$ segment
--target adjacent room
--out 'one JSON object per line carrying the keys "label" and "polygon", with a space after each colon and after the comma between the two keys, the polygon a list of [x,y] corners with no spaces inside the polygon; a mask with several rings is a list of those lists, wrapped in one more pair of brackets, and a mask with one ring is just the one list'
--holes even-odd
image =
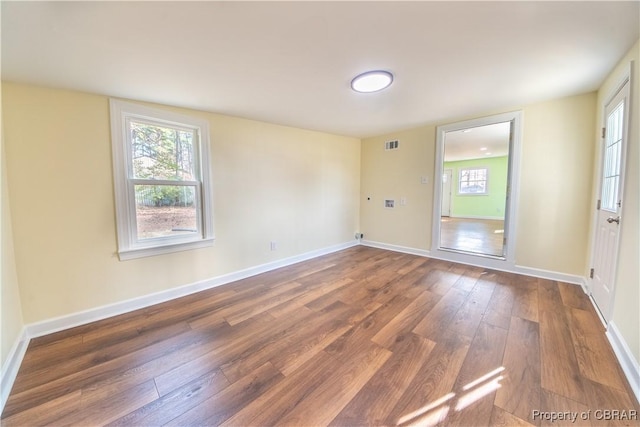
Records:
{"label": "adjacent room", "polygon": [[123,425],[333,426],[388,425],[461,426],[640,425],[640,174],[640,3],[636,1],[506,2],[367,2],[291,1],[113,2],[1,1],[2,138],[0,407],[2,425]]}

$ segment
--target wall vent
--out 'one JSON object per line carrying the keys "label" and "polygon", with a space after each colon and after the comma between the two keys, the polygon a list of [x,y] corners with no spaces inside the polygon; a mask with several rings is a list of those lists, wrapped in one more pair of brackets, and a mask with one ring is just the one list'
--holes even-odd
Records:
{"label": "wall vent", "polygon": [[399,141],[397,140],[391,140],[393,141],[389,141],[385,142],[385,150],[394,150],[399,148]]}

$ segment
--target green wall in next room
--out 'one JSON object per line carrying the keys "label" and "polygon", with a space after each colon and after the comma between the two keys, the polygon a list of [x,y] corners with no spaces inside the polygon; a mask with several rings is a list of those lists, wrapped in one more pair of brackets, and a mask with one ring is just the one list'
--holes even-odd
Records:
{"label": "green wall in next room", "polygon": [[[505,204],[508,170],[508,156],[484,158],[448,162],[444,162],[444,170],[450,169],[452,173],[451,200],[451,217],[479,218],[504,219],[505,211]],[[477,195],[471,194],[459,195],[459,174],[461,169],[466,169],[468,168],[488,168],[488,190],[487,194]]]}

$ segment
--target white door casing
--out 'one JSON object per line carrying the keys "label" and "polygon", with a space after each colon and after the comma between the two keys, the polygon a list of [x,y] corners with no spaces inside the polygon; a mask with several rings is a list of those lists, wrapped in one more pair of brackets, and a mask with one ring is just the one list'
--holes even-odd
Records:
{"label": "white door casing", "polygon": [[451,217],[451,200],[452,178],[452,169],[445,169],[442,178],[442,200],[441,215],[447,217]]}
{"label": "white door casing", "polygon": [[623,201],[623,189],[627,142],[629,109],[630,84],[628,77],[605,106],[604,112],[605,128],[603,128],[602,149],[597,209],[595,227],[595,239],[592,257],[592,264],[590,290],[593,299],[605,322],[608,323],[612,306],[614,287],[617,269],[617,260],[620,231],[620,226],[623,220],[621,213]]}
{"label": "white door casing", "polygon": [[[511,219],[517,218],[518,192],[520,169],[519,171],[520,160],[523,114],[521,110],[505,113],[438,126],[436,130],[436,151],[435,174],[433,207],[432,236],[430,256],[434,258],[467,264],[508,271],[515,268],[516,226],[516,221]],[[501,123],[510,122],[511,132],[510,136],[508,184],[505,214],[503,256],[495,256],[486,254],[466,253],[441,247],[441,229],[442,202],[445,144],[446,134],[450,132]]]}

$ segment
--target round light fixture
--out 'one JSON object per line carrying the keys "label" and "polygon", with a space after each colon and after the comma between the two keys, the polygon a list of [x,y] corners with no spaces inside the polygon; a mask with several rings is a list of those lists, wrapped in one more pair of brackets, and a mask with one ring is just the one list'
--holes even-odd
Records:
{"label": "round light fixture", "polygon": [[388,87],[393,81],[393,76],[390,72],[379,70],[362,73],[355,77],[351,82],[351,88],[355,91],[363,93],[367,93],[379,91]]}

